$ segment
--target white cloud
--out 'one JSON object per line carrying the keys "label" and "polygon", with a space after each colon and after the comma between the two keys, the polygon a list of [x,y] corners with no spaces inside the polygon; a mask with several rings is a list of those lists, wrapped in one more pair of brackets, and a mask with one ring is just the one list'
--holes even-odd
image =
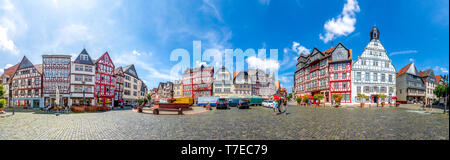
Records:
{"label": "white cloud", "polygon": [[292,50],[293,51],[297,53],[299,55],[303,53],[304,54],[310,54],[310,49],[308,49],[305,47],[301,45],[300,44],[300,43],[294,41],[293,43]]}
{"label": "white cloud", "polygon": [[0,51],[5,51],[10,53],[17,54],[19,53],[16,45],[13,39],[14,36],[20,33],[27,28],[27,26],[22,17],[20,13],[16,11],[15,5],[9,0],[0,0],[0,13],[2,13],[0,17]]}
{"label": "white cloud", "polygon": [[409,59],[410,62],[414,62],[415,60],[412,58]]}
{"label": "white cloud", "polygon": [[12,4],[10,0],[0,0],[0,9],[9,11],[15,9],[14,5]]}
{"label": "white cloud", "polygon": [[201,9],[206,12],[211,12],[217,19],[218,20],[221,22],[223,22],[223,19],[216,6],[217,5],[215,5],[209,0],[203,0],[203,7],[202,5]]}
{"label": "white cloud", "polygon": [[440,70],[442,73],[448,73],[448,69],[446,68],[441,67]]}
{"label": "white cloud", "polygon": [[5,28],[0,25],[0,50],[4,51],[8,51],[12,53],[17,53],[16,51],[16,47],[14,43],[8,36],[8,28]]}
{"label": "white cloud", "polygon": [[440,72],[445,74],[448,73],[448,69],[443,67],[437,66],[436,67],[432,69],[436,72]]}
{"label": "white cloud", "polygon": [[400,55],[405,54],[409,54],[418,53],[418,51],[416,50],[408,50],[404,51],[393,52],[388,56]]}
{"label": "white cloud", "polygon": [[151,79],[158,78],[156,79],[169,80],[174,80],[178,77],[174,77],[170,75],[169,71],[163,73],[160,69],[156,69],[159,68],[152,65],[155,63],[150,63],[146,60],[141,58],[138,56],[134,56],[133,52],[127,52],[129,53],[121,54],[114,54],[114,62],[116,66],[134,64],[137,69],[142,69],[145,71],[137,74],[142,78],[151,77]]}
{"label": "white cloud", "polygon": [[275,71],[279,69],[280,67],[280,65],[278,61],[277,60],[267,59],[261,59],[254,56],[247,58],[247,61],[249,68],[258,69],[266,70],[269,69],[273,71]]}
{"label": "white cloud", "polygon": [[266,5],[270,5],[270,1],[272,0],[258,0],[260,4],[268,6]]}
{"label": "white cloud", "polygon": [[142,54],[140,53],[135,50],[133,50],[132,53],[134,55],[140,56]]}
{"label": "white cloud", "polygon": [[332,18],[332,19],[327,21],[324,26],[326,32],[324,36],[321,34],[319,35],[320,39],[324,41],[326,43],[340,36],[346,36],[353,32],[355,30],[356,18],[356,13],[361,11],[360,10],[357,0],[347,0],[347,2],[344,6],[342,13],[336,18]]}
{"label": "white cloud", "polygon": [[7,64],[4,68],[0,68],[0,73],[3,73],[5,69],[9,68],[13,66],[12,64]]}

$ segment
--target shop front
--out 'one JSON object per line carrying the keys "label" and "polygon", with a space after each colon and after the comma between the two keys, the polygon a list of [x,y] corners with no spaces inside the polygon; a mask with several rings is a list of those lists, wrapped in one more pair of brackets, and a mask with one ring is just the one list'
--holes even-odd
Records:
{"label": "shop front", "polygon": [[12,98],[13,102],[13,106],[16,107],[31,108],[38,108],[43,107],[43,102],[41,98]]}

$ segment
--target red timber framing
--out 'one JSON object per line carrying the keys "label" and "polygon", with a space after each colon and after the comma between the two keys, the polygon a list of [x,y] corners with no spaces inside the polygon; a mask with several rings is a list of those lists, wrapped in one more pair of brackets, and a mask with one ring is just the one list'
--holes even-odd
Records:
{"label": "red timber framing", "polygon": [[343,98],[342,97],[341,103],[352,103],[351,101],[352,97],[351,92],[351,80],[352,74],[351,76],[352,60],[352,50],[347,48],[341,43],[340,43],[331,51],[332,59],[329,64],[329,70],[330,90],[331,96],[334,94],[341,94]]}
{"label": "red timber framing", "polygon": [[94,95],[97,105],[98,106],[108,107],[112,107],[113,106],[114,98],[114,94],[116,82],[115,81],[114,74],[115,66],[112,61],[108,53],[109,52],[105,52],[101,57],[97,59],[95,63],[96,71],[95,83],[96,85]]}
{"label": "red timber framing", "polygon": [[[343,94],[343,100],[340,102],[347,103],[351,103],[351,76],[352,50],[346,48],[341,42],[334,47],[322,52],[316,48],[308,55],[301,54],[298,59],[296,71],[294,75],[294,92],[296,97],[308,96],[312,96],[319,93],[325,96],[324,102],[330,102],[332,99],[332,94]],[[338,70],[334,69],[334,64],[339,64]],[[334,83],[338,83],[339,88],[335,88]],[[342,64],[346,64],[346,68],[341,68]],[[335,74],[338,74],[337,79],[334,79]],[[345,78],[342,80],[343,73],[345,73]],[[344,88],[343,82],[346,83]]]}
{"label": "red timber framing", "polygon": [[[341,94],[343,97],[341,103],[352,103],[351,100],[351,76],[352,78],[351,71],[351,64],[352,64],[351,60],[347,60],[349,61],[334,62],[330,63],[329,68],[330,89],[331,94]],[[337,84],[338,88],[335,87],[337,82]]]}
{"label": "red timber framing", "polygon": [[[202,65],[201,67],[192,69],[187,69],[183,74],[183,96],[188,97],[192,97],[196,102],[198,98],[198,97],[207,96],[212,96],[213,94],[213,86],[214,67],[210,66],[204,66]],[[188,83],[184,83],[186,82],[190,82],[190,84]],[[185,94],[185,93],[189,93],[190,94]]]}

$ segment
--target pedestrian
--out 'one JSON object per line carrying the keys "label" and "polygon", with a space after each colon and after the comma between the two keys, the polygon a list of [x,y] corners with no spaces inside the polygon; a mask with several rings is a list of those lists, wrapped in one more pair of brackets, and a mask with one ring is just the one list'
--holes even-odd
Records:
{"label": "pedestrian", "polygon": [[277,101],[275,101],[277,100],[273,101],[273,107],[272,105],[273,109],[273,112],[276,112],[277,105]]}
{"label": "pedestrian", "polygon": [[277,106],[279,114],[280,113],[282,113],[281,108],[282,103],[281,100],[278,100],[278,106]]}

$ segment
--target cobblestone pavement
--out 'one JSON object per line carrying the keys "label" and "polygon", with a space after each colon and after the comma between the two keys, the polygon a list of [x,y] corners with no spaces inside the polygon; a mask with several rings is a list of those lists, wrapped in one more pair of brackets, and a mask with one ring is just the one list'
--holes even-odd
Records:
{"label": "cobblestone pavement", "polygon": [[397,139],[444,139],[449,140],[449,120],[448,115],[440,114],[430,114],[399,108],[367,108],[363,109],[357,108],[319,108],[290,106],[287,115],[277,115],[270,109],[262,107],[254,107],[248,110],[239,110],[235,108],[228,110],[216,110],[205,113],[190,115],[162,115],[140,114],[129,110],[100,113],[67,114],[58,116],[51,114],[18,113],[14,116],[0,119],[0,139],[48,139],[52,140],[71,139],[81,139],[85,140],[98,139],[108,140],[113,139],[140,139],[170,139],[201,140],[205,139],[238,140],[256,139],[261,140],[275,140],[356,139],[380,139],[384,140]]}

